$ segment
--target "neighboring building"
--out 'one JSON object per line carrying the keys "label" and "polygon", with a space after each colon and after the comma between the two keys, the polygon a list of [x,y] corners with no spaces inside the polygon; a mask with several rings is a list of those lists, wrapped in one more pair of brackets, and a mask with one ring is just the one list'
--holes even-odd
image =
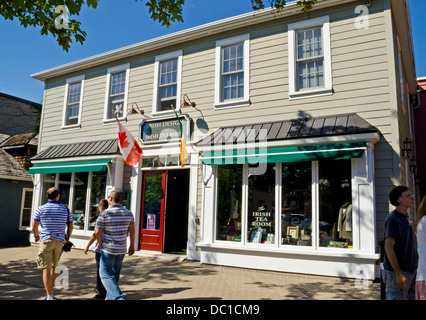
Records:
{"label": "neighboring building", "polygon": [[426,140],[426,129],[424,125],[426,118],[426,77],[416,79],[418,80],[418,89],[419,93],[418,98],[416,101],[416,108],[414,108],[414,114],[416,145],[416,151],[417,179],[420,189],[420,196],[422,197],[426,195],[426,149],[424,143]]}
{"label": "neighboring building", "polygon": [[[402,158],[402,142],[413,135],[410,97],[417,89],[408,4],[405,0],[373,0],[368,8],[363,1],[345,0],[319,0],[308,16],[293,2],[280,12],[269,10],[246,14],[200,26],[43,71],[31,76],[45,83],[38,153],[32,160],[35,183],[34,208],[43,203],[45,189],[55,184],[62,190],[62,200],[69,206],[76,222],[72,240],[80,249],[85,246],[94,228],[98,199],[106,197],[113,188],[127,192],[131,210],[135,216],[137,231],[137,249],[143,252],[185,252],[188,259],[214,264],[290,272],[373,279],[377,276],[378,242],[383,239],[383,223],[390,210],[388,195],[393,185],[406,184],[413,188],[413,176],[408,169],[409,159]],[[133,168],[125,164],[117,146],[117,127],[114,112],[123,125],[138,139],[143,151],[143,160]],[[185,139],[189,156],[184,167],[179,161],[181,134]]]}
{"label": "neighboring building", "polygon": [[0,246],[5,246],[28,245],[30,242],[29,232],[31,224],[31,219],[33,196],[33,183],[31,175],[27,174],[30,166],[30,158],[36,154],[38,144],[36,131],[39,123],[37,108],[41,109],[43,105],[2,93],[0,93],[0,115],[1,119],[0,128],[0,191],[4,200],[0,215]]}
{"label": "neighboring building", "polygon": [[28,173],[28,168],[24,168],[19,161],[1,147],[0,148],[0,191],[4,200],[0,216],[0,230],[1,234],[0,241],[0,246],[5,246],[28,245],[30,239],[28,230],[31,225],[31,218],[33,195],[33,184],[31,176]]}

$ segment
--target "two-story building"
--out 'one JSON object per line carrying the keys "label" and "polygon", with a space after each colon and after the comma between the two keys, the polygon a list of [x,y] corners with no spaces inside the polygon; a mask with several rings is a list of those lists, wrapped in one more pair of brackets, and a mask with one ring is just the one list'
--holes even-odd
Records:
{"label": "two-story building", "polygon": [[[36,177],[34,208],[43,203],[46,188],[55,185],[62,190],[62,201],[68,205],[75,219],[73,241],[80,249],[85,246],[94,228],[98,200],[106,197],[112,189],[124,190],[128,206],[134,214],[137,228],[136,247],[142,253],[186,253],[187,258],[203,263],[301,273],[373,279],[377,275],[378,241],[383,239],[383,222],[389,212],[388,193],[394,185],[407,184],[413,189],[413,180],[402,152],[402,142],[413,134],[410,95],[416,93],[416,79],[408,3],[404,0],[319,0],[312,11],[304,15],[294,1],[278,12],[271,9],[249,13],[188,29],[40,72],[31,76],[45,83],[41,129],[38,152],[30,172]],[[127,166],[117,146],[117,123],[114,115],[138,140],[143,152],[143,159],[137,166]],[[184,137],[189,158],[180,164],[180,140]]]}

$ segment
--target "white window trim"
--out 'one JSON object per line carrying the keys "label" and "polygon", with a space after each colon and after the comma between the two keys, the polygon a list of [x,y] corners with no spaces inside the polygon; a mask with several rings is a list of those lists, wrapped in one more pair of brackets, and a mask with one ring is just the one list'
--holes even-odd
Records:
{"label": "white window trim", "polygon": [[[61,129],[63,130],[79,128],[81,127],[81,121],[82,107],[84,90],[85,76],[86,75],[80,75],[70,78],[66,79],[65,92],[64,103],[63,112],[62,125]],[[67,117],[67,110],[69,89],[70,85],[77,82],[81,82],[80,100],[79,105],[79,111],[78,120],[77,124],[70,125],[66,125]]]}
{"label": "white window trim", "polygon": [[[289,70],[289,99],[307,98],[317,96],[328,95],[333,94],[332,82],[331,61],[330,29],[329,16],[325,16],[314,19],[295,23],[288,25],[288,48]],[[300,29],[313,27],[322,25],[323,29],[323,43],[324,65],[324,87],[311,89],[297,90],[296,81],[296,31]]]}
{"label": "white window trim", "polygon": [[[220,40],[216,42],[215,73],[215,86],[214,105],[216,109],[221,109],[226,107],[230,107],[247,106],[250,104],[249,89],[250,85],[249,81],[250,77],[250,72],[249,68],[250,64],[250,34],[244,34],[236,37]],[[221,50],[223,46],[234,44],[239,42],[243,42],[244,49],[244,60],[243,64],[244,68],[244,97],[241,99],[236,99],[230,100],[225,102],[221,101],[222,83],[221,68],[221,54],[222,56]]]}
{"label": "white window trim", "polygon": [[[31,209],[32,212],[32,207],[30,208],[24,208],[25,201],[25,197],[27,192],[32,192],[33,194],[33,199],[34,197],[34,192],[33,188],[23,188],[22,191],[21,206],[20,211],[19,230],[28,230],[28,227],[26,227],[22,226],[23,212],[24,209]],[[29,227],[31,228],[32,224],[31,223],[32,219],[31,221],[32,213],[30,216],[30,223]],[[34,202],[32,199],[31,204]]]}
{"label": "white window trim", "polygon": [[129,82],[129,77],[130,63],[125,64],[113,67],[107,69],[107,77],[105,95],[104,110],[103,123],[106,124],[116,123],[116,118],[110,119],[107,118],[107,111],[109,99],[110,92],[110,88],[111,74],[117,72],[122,71],[126,71],[126,79],[124,96],[123,111],[123,115],[122,117],[118,117],[118,120],[126,120],[127,110],[128,92]]}
{"label": "white window trim", "polygon": [[183,51],[181,50],[176,51],[161,55],[155,57],[155,67],[153,92],[153,96],[152,115],[155,116],[161,116],[174,115],[173,110],[157,111],[157,107],[159,102],[159,82],[160,62],[172,59],[177,58],[178,62],[177,69],[177,78],[176,99],[176,103],[175,110],[180,110],[181,100],[182,75],[182,69]]}

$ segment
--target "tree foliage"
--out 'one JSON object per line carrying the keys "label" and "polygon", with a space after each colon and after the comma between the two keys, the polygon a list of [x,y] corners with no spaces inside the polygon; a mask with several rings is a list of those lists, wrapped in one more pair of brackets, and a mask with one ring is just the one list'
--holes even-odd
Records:
{"label": "tree foliage", "polygon": [[[102,0],[0,0],[0,15],[7,20],[11,20],[18,19],[21,25],[25,28],[29,26],[40,28],[42,36],[50,34],[56,38],[59,45],[64,50],[68,52],[70,46],[73,41],[83,44],[86,38],[87,33],[81,29],[81,22],[71,17],[78,16],[83,6],[96,8]],[[148,9],[152,19],[159,22],[162,26],[170,27],[172,23],[183,22],[182,12],[185,0],[134,0],[137,2],[144,2]],[[253,10],[258,11],[264,9],[269,6],[278,10],[283,9],[286,4],[286,0],[251,0]],[[301,0],[296,3],[301,6],[301,10],[305,12],[309,11],[318,0]]]}

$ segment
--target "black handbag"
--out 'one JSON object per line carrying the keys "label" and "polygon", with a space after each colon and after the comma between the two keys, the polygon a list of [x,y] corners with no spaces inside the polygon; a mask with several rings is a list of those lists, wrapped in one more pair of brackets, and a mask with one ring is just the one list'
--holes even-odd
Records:
{"label": "black handbag", "polygon": [[62,248],[64,252],[70,252],[72,247],[74,246],[75,248],[75,246],[72,242],[67,240],[65,244],[64,244]]}
{"label": "black handbag", "polygon": [[[66,241],[62,248],[63,251],[66,252],[70,252],[72,247],[75,246],[70,240],[69,242],[70,234],[69,235],[70,231],[69,225],[71,224],[68,222],[67,222],[67,235],[65,235],[65,239]],[[67,208],[68,209],[68,213],[69,213],[69,209]],[[68,220],[68,217],[67,218]]]}

